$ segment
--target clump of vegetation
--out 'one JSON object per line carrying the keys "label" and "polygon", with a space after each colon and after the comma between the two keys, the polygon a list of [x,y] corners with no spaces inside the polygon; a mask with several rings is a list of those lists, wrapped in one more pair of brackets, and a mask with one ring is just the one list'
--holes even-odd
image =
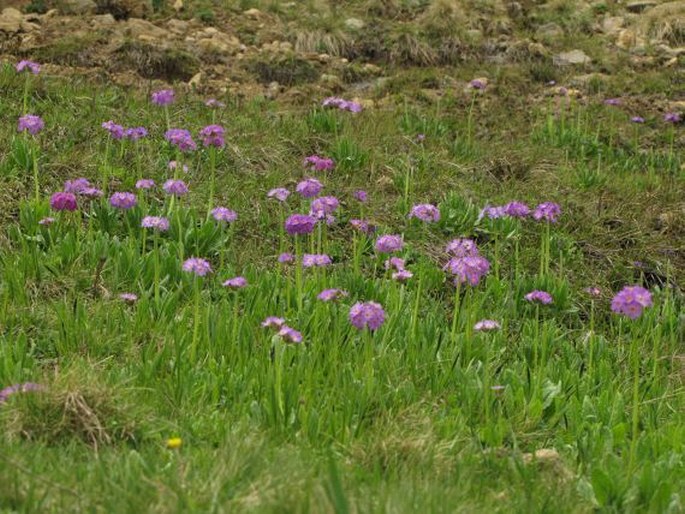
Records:
{"label": "clump of vegetation", "polygon": [[250,61],[246,66],[249,71],[255,74],[260,82],[267,84],[273,82],[277,82],[282,85],[291,86],[313,82],[319,78],[320,73],[316,66],[308,60],[293,54],[274,54],[266,56],[261,56]]}
{"label": "clump of vegetation", "polygon": [[136,41],[127,41],[113,54],[113,61],[107,64],[114,70],[122,70],[131,69],[136,71],[141,76],[145,78],[166,80],[171,82],[179,80],[187,81],[199,71],[200,63],[198,59],[189,53],[181,49],[167,48]]}

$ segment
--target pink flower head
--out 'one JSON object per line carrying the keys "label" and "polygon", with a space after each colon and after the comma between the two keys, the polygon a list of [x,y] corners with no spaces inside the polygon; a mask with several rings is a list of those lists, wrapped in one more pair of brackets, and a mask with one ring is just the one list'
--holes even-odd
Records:
{"label": "pink flower head", "polygon": [[324,267],[332,264],[332,260],[328,255],[324,254],[304,254],[302,260],[302,265],[304,268],[315,267]]}
{"label": "pink flower head", "polygon": [[126,210],[130,209],[137,205],[137,200],[136,196],[132,193],[126,192],[114,192],[110,197],[109,201],[112,206],[119,209]]}
{"label": "pink flower head", "polygon": [[546,305],[553,303],[553,299],[551,295],[544,291],[539,290],[535,290],[523,296],[526,300],[532,303],[538,303]]}
{"label": "pink flower head", "polygon": [[403,283],[407,281],[413,277],[413,273],[411,271],[404,269],[397,271],[392,274],[392,279],[398,282]]}
{"label": "pink flower head", "polygon": [[479,90],[484,90],[487,86],[486,82],[480,79],[474,79],[469,82],[468,88],[472,89]]}
{"label": "pink flower head", "polygon": [[529,215],[532,210],[524,203],[516,201],[512,201],[504,206],[504,211],[507,216],[518,218],[523,218]]}
{"label": "pink flower head", "polygon": [[55,218],[51,217],[45,217],[38,221],[38,224],[44,226],[48,226],[52,224],[56,221]]}
{"label": "pink flower head", "polygon": [[138,297],[136,294],[132,293],[121,293],[120,295],[119,293],[119,298],[125,303],[131,305],[138,301]]}
{"label": "pink flower head", "polygon": [[22,60],[16,64],[15,68],[17,72],[21,72],[25,70],[29,70],[32,74],[36,75],[40,73],[41,65],[35,62],[27,60]]}
{"label": "pink flower head", "polygon": [[446,253],[455,257],[460,258],[479,255],[479,251],[476,244],[473,240],[463,238],[461,239],[455,239],[449,242],[446,247]]}
{"label": "pink flower head", "polygon": [[367,221],[359,219],[351,219],[349,223],[356,230],[365,234],[369,235],[373,233],[375,229],[369,225]]}
{"label": "pink flower head", "polygon": [[481,256],[478,255],[459,258],[452,258],[445,267],[455,278],[455,283],[461,284],[466,283],[472,286],[478,285],[483,276],[489,272],[490,264],[488,260]]}
{"label": "pink flower head", "polygon": [[473,326],[475,331],[480,331],[484,332],[493,331],[501,328],[501,325],[497,321],[486,319],[479,321]]}
{"label": "pink flower head", "polygon": [[323,219],[334,212],[339,206],[339,200],[332,196],[323,196],[312,200],[309,214],[318,219]]}
{"label": "pink flower head", "polygon": [[205,101],[205,105],[208,107],[213,108],[221,108],[226,107],[224,103],[214,98],[210,98]]}
{"label": "pink flower head", "polygon": [[217,207],[211,210],[211,215],[216,221],[228,223],[232,223],[236,221],[238,217],[237,213],[234,211],[225,207]]}
{"label": "pink flower head", "polygon": [[403,242],[401,237],[397,235],[383,235],[378,238],[375,243],[375,250],[380,253],[391,253],[403,250]]}
{"label": "pink flower head", "polygon": [[613,106],[619,106],[623,103],[622,102],[620,98],[607,98],[609,99],[605,99],[603,103],[606,105]]}
{"label": "pink flower head", "polygon": [[172,179],[168,179],[163,185],[163,189],[167,194],[177,196],[182,196],[188,193],[189,191],[188,187],[184,181],[180,180]]}
{"label": "pink flower head", "polygon": [[378,303],[370,301],[365,303],[358,302],[351,307],[349,313],[349,320],[354,327],[360,330],[367,328],[372,331],[374,331],[381,327],[385,320],[385,313],[382,306]]}
{"label": "pink flower head", "polygon": [[285,188],[276,188],[270,190],[267,194],[267,198],[273,198],[281,202],[285,202],[291,193]]}
{"label": "pink flower head", "polygon": [[320,292],[317,296],[318,299],[324,302],[336,301],[341,298],[348,296],[347,292],[343,290],[334,288],[332,289],[326,289]]}
{"label": "pink flower head", "polygon": [[174,103],[175,99],[175,92],[170,89],[164,89],[152,93],[151,98],[152,103],[161,106],[165,106]]}
{"label": "pink flower head", "polygon": [[533,218],[537,221],[545,220],[553,223],[557,221],[558,217],[561,213],[561,209],[559,205],[555,203],[551,202],[545,202],[538,205],[535,210],[533,214]]}
{"label": "pink flower head", "polygon": [[150,179],[141,179],[136,182],[135,187],[137,189],[141,189],[146,190],[151,189],[155,187],[155,183],[154,180]]}
{"label": "pink flower head", "polygon": [[77,204],[76,197],[73,193],[63,192],[57,192],[52,195],[50,199],[50,206],[53,210],[58,211],[75,211],[77,208]]}
{"label": "pink flower head", "polygon": [[222,148],[225,146],[225,142],[224,138],[225,130],[221,125],[208,125],[201,130],[200,135],[202,139],[203,146],[207,147],[214,146],[212,147]]}
{"label": "pink flower head", "polygon": [[429,223],[436,222],[440,220],[440,213],[439,209],[435,206],[431,204],[418,204],[413,206],[410,213],[408,217],[411,218],[416,218],[422,221]]}
{"label": "pink flower head", "polygon": [[358,190],[353,193],[353,197],[357,200],[362,203],[366,203],[368,200],[368,194],[366,191],[362,190]]}
{"label": "pink flower head", "polygon": [[29,114],[21,116],[18,121],[17,132],[27,131],[32,135],[36,135],[44,128],[45,124],[41,117],[36,115]]}
{"label": "pink flower head", "polygon": [[278,257],[278,262],[282,264],[287,264],[292,263],[296,260],[295,259],[294,255],[290,253],[281,253]]}
{"label": "pink flower head", "polygon": [[79,194],[88,189],[92,187],[91,182],[87,179],[82,177],[73,180],[69,180],[64,183],[64,191],[70,193]]}
{"label": "pink flower head", "polygon": [[592,297],[597,297],[601,296],[601,291],[598,287],[592,286],[594,287],[588,287],[584,289],[585,293]]}
{"label": "pink flower head", "polygon": [[101,190],[93,187],[89,187],[84,189],[80,192],[80,195],[89,198],[95,198],[102,197],[105,193]]}
{"label": "pink flower head", "polygon": [[189,130],[173,128],[166,131],[164,136],[167,141],[178,148],[180,151],[184,152],[197,149],[197,145],[193,140]]}
{"label": "pink flower head", "polygon": [[265,328],[271,328],[280,329],[285,323],[285,319],[280,317],[268,316],[260,325]]}
{"label": "pink flower head", "polygon": [[193,273],[197,276],[204,276],[212,272],[211,264],[206,260],[201,258],[197,258],[193,257],[188,259],[183,263],[182,268],[184,272]]}
{"label": "pink flower head", "polygon": [[298,331],[286,325],[282,325],[279,330],[277,335],[281,338],[286,342],[291,343],[302,343],[302,334]]}
{"label": "pink flower head", "polygon": [[401,258],[397,257],[391,257],[384,262],[384,266],[386,270],[393,269],[397,271],[401,271],[405,269],[405,260]]}
{"label": "pink flower head", "polygon": [[[178,165],[177,161],[173,160],[168,162],[168,166],[169,170],[173,170],[172,171],[177,169]],[[189,169],[187,165],[184,164],[182,167],[183,173],[187,173]]]}
{"label": "pink flower head", "polygon": [[24,393],[28,392],[41,391],[45,389],[41,384],[29,383],[16,384],[11,386],[6,387],[0,390],[0,405],[6,402],[9,398],[11,396],[17,393]]}
{"label": "pink flower head", "polygon": [[236,277],[232,278],[223,282],[223,286],[232,289],[236,290],[237,289],[241,289],[247,286],[248,284],[247,280],[241,276]]}
{"label": "pink flower head", "polygon": [[293,214],[286,219],[285,224],[285,229],[289,235],[300,235],[312,233],[316,224],[316,219],[309,215]]}
{"label": "pink flower head", "polygon": [[142,219],[141,224],[141,228],[148,228],[156,230],[162,232],[168,231],[170,225],[168,219],[164,217],[151,216],[147,216]]}
{"label": "pink flower head", "polygon": [[631,117],[631,122],[639,124],[645,123],[645,119],[643,117],[639,116],[635,116]]}
{"label": "pink flower head", "polygon": [[303,162],[305,168],[309,169],[311,171],[328,171],[333,169],[335,165],[333,159],[316,155],[312,155],[305,158]]}
{"label": "pink flower head", "polygon": [[632,319],[637,319],[641,315],[644,308],[651,307],[653,304],[651,293],[645,288],[637,286],[625,286],[613,299],[611,305],[611,310],[616,313],[624,315]]}
{"label": "pink flower head", "polygon": [[324,99],[322,103],[322,107],[336,107],[336,108],[354,113],[359,113],[364,109],[360,103],[352,101],[349,101],[339,97],[329,97]]}
{"label": "pink flower head", "polygon": [[680,122],[682,118],[680,114],[675,112],[669,112],[664,114],[664,121],[670,123],[676,124]]}
{"label": "pink flower head", "polygon": [[480,212],[478,217],[478,221],[482,220],[485,216],[489,219],[497,219],[506,216],[505,207],[503,206],[492,206],[486,205]]}
{"label": "pink flower head", "polygon": [[312,178],[309,178],[304,180],[297,184],[296,190],[302,197],[307,198],[311,198],[317,196],[320,192],[323,187],[322,183],[316,179]]}
{"label": "pink flower head", "polygon": [[130,140],[136,141],[145,137],[149,134],[145,127],[139,126],[141,127],[135,127],[126,129],[125,133],[125,137]]}
{"label": "pink flower head", "polygon": [[115,123],[113,120],[109,120],[109,121],[101,123],[101,127],[108,131],[111,137],[116,140],[120,140],[124,137],[125,133],[124,127]]}

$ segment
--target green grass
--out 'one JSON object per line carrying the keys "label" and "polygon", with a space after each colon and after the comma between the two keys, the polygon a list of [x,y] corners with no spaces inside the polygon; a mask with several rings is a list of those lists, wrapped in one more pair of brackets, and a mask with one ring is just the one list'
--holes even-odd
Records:
{"label": "green grass", "polygon": [[[594,101],[566,103],[512,68],[497,69],[486,92],[474,96],[455,87],[437,101],[416,99],[410,86],[437,80],[432,70],[411,70],[399,77],[388,102],[355,115],[318,108],[319,97],[300,107],[260,99],[222,98],[227,108],[209,111],[198,97],[182,95],[169,110],[171,125],[197,131],[214,121],[227,127],[227,145],[217,156],[215,197],[210,198],[211,162],[206,149],[181,156],[162,140],[167,126],[165,111],[148,103],[148,93],[41,75],[30,79],[28,106],[47,121],[36,139],[17,134],[14,121],[22,111],[24,79],[7,66],[0,75],[3,147],[0,151],[0,191],[4,207],[0,220],[0,385],[38,381],[44,391],[14,395],[0,407],[0,510],[10,512],[456,512],[645,512],[680,512],[685,484],[685,399],[683,395],[683,152],[656,110],[636,135],[629,113]],[[277,254],[297,247],[281,230],[284,215],[309,209],[295,193],[284,206],[265,198],[269,188],[293,186],[306,175],[301,159],[313,153],[334,157],[336,169],[316,175],[342,203],[337,222],[298,244],[332,256],[332,267],[304,271],[300,284],[295,267],[277,265]],[[82,203],[78,212],[50,214],[47,198],[67,180],[82,176],[111,191],[130,191],[142,175],[161,183],[172,175],[166,163],[173,158],[187,163],[190,194],[173,202],[157,189],[127,213],[114,210],[105,199]],[[445,243],[456,237],[473,237],[493,267],[478,287],[462,287],[456,311],[455,290],[442,270]],[[414,276],[405,286],[389,280],[371,239],[352,232],[348,219],[367,218],[381,233],[403,234],[406,244],[402,254]],[[531,220],[478,220],[480,208],[516,199],[530,203],[558,201],[564,214],[549,230]],[[652,291],[655,305],[634,321],[610,313],[609,300],[624,285],[640,283]],[[387,310],[385,324],[375,333],[356,331],[348,321],[348,309],[355,301],[378,301]],[[151,135],[139,144],[110,142],[100,124],[110,118],[126,126],[146,126]],[[259,324],[268,316],[281,316],[304,336],[303,344],[287,344]],[[406,218],[412,204],[428,202],[440,206],[442,221],[428,226]],[[209,259],[215,272],[200,280],[182,272],[181,263],[190,255]],[[139,228],[142,215],[168,215],[172,228],[158,237]],[[224,227],[206,217],[208,202],[237,210],[238,222]],[[554,304],[537,308],[522,299],[533,288],[551,292]],[[326,287],[344,288],[350,295],[333,305],[315,298]],[[501,331],[475,334],[473,324],[484,317],[500,321]],[[249,287],[229,292],[220,283],[238,274],[247,277]],[[40,199],[33,200],[33,151],[37,157]],[[534,86],[543,100],[533,105],[519,92]],[[370,202],[362,206],[351,197],[358,188],[369,191]],[[118,299],[121,292],[136,292],[140,300],[131,306]],[[603,295],[593,302],[582,289],[601,286]],[[166,449],[166,439],[178,436],[184,441],[180,449]],[[49,227],[37,224],[47,214],[58,220]]]}

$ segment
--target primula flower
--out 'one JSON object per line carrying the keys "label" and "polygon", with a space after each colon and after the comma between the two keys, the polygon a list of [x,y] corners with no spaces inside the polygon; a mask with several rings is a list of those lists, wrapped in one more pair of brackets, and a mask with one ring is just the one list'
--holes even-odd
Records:
{"label": "primula flower", "polygon": [[366,221],[359,219],[351,219],[349,222],[352,227],[356,230],[368,235],[369,235],[375,231]]}
{"label": "primula flower", "polygon": [[201,139],[202,137],[203,146],[207,147],[214,146],[212,147],[222,148],[225,146],[225,142],[224,138],[225,130],[222,126],[218,125],[210,125],[203,128],[200,133]]}
{"label": "primula flower", "polygon": [[611,305],[611,310],[616,313],[624,315],[632,319],[637,319],[642,313],[643,309],[653,305],[651,293],[645,287],[637,286],[625,286],[613,299]]}
{"label": "primula flower", "polygon": [[401,237],[397,235],[383,235],[378,238],[375,243],[375,250],[380,253],[391,253],[403,250],[403,242]]}
{"label": "primula flower", "polygon": [[137,205],[137,200],[136,196],[132,193],[126,192],[114,192],[110,197],[109,202],[113,207],[125,210],[130,209]]}
{"label": "primula flower", "polygon": [[141,189],[145,190],[154,188],[155,184],[154,180],[150,179],[141,179],[136,182],[135,187],[137,189]]}
{"label": "primula flower", "polygon": [[58,211],[75,211],[77,208],[77,204],[76,197],[73,193],[65,192],[57,192],[52,195],[50,199],[50,206],[53,210]]}
{"label": "primula flower", "polygon": [[642,117],[638,116],[635,116],[631,117],[631,122],[641,124],[645,122],[645,119]]}
{"label": "primula flower", "polygon": [[152,93],[151,98],[152,103],[160,106],[164,106],[172,104],[175,100],[175,92],[169,88],[164,90],[160,90]]}
{"label": "primula flower", "polygon": [[271,328],[280,329],[285,323],[285,319],[280,317],[268,316],[260,325],[265,328]]}
{"label": "primula flower", "polygon": [[55,218],[51,217],[45,217],[38,221],[38,224],[44,226],[48,226],[52,224],[56,221]]}
{"label": "primula flower", "polygon": [[178,148],[180,151],[185,152],[191,150],[195,150],[197,146],[188,130],[173,128],[166,131],[164,136],[167,141]]}
{"label": "primula flower", "polygon": [[304,254],[302,260],[302,265],[304,268],[315,267],[323,267],[332,264],[332,260],[328,255],[324,254]]}
{"label": "primula flower", "polygon": [[147,216],[142,219],[141,224],[141,228],[148,228],[163,232],[168,230],[170,226],[168,218],[163,217],[151,216]]}
{"label": "primula flower", "polygon": [[538,205],[535,210],[533,214],[533,218],[537,221],[545,220],[553,223],[557,221],[558,217],[561,213],[561,209],[559,205],[555,203],[551,202],[545,202]]}
{"label": "primula flower", "polygon": [[70,193],[78,194],[92,187],[91,182],[87,179],[82,177],[72,180],[66,181],[64,184],[64,191]]}
{"label": "primula flower", "polygon": [[463,238],[461,239],[455,239],[449,242],[446,247],[446,252],[455,257],[460,258],[479,255],[479,251],[476,244],[473,240]]}
{"label": "primula flower", "polygon": [[136,141],[145,137],[149,134],[146,128],[141,126],[142,127],[135,127],[126,129],[125,133],[125,137],[130,140]]}
{"label": "primula flower", "polygon": [[17,132],[27,131],[32,135],[36,135],[44,128],[45,124],[41,117],[32,114],[23,115],[18,120]]}
{"label": "primula flower", "polygon": [[676,124],[680,122],[682,118],[680,114],[675,112],[670,112],[665,114],[664,113],[664,118],[663,118],[665,122],[672,123]]}
{"label": "primula flower", "polygon": [[439,209],[435,206],[431,204],[418,204],[413,206],[410,213],[408,217],[411,218],[416,218],[422,221],[429,223],[436,222],[440,220],[440,213]]}
{"label": "primula flower", "polygon": [[357,200],[362,203],[366,203],[368,199],[368,194],[366,191],[362,190],[358,190],[353,193],[353,197]]}
{"label": "primula flower", "polygon": [[504,217],[506,215],[504,206],[494,206],[486,205],[480,212],[478,217],[478,221],[482,220],[485,216],[489,219],[496,219]]}
{"label": "primula flower", "polygon": [[426,135],[422,133],[420,133],[416,135],[416,140],[417,142],[421,142],[425,141],[426,137]]}
{"label": "primula flower", "polygon": [[324,196],[312,200],[309,214],[319,219],[322,219],[333,213],[339,206],[339,201],[337,198],[330,196]]}
{"label": "primula flower", "polygon": [[206,260],[201,258],[197,258],[193,257],[188,259],[184,262],[182,266],[182,270],[189,273],[193,273],[197,276],[204,276],[212,272],[211,264]]}
{"label": "primula flower", "polygon": [[183,196],[189,192],[188,187],[183,180],[168,179],[163,185],[163,189],[167,194],[177,196]]}
{"label": "primula flower", "polygon": [[286,325],[282,325],[279,330],[277,335],[281,338],[286,342],[293,343],[302,343],[302,334],[298,331]]}
{"label": "primula flower", "polygon": [[267,194],[267,198],[274,198],[281,202],[285,202],[290,195],[290,191],[284,188],[276,188],[270,190]]}
{"label": "primula flower", "polygon": [[40,73],[41,65],[35,62],[27,60],[22,60],[14,66],[16,70],[19,73],[25,70],[29,70],[32,74],[36,75]]}
{"label": "primula flower", "polygon": [[312,155],[305,158],[303,162],[303,166],[311,171],[328,171],[333,169],[335,165],[333,159],[316,155]]}
{"label": "primula flower", "polygon": [[501,325],[497,321],[486,319],[479,321],[474,325],[474,331],[482,331],[484,332],[496,330],[501,328]]}
{"label": "primula flower", "polygon": [[[173,171],[177,169],[178,165],[177,161],[173,160],[168,162],[168,168]],[[182,167],[182,172],[187,173],[189,169],[187,165],[184,164]]]}
{"label": "primula flower", "polygon": [[372,301],[363,303],[359,302],[350,307],[349,316],[350,323],[356,328],[360,330],[367,328],[372,331],[374,331],[381,327],[385,320],[385,313],[382,306],[378,303]]}
{"label": "primula flower", "polygon": [[413,273],[411,271],[404,269],[400,269],[402,270],[397,271],[392,274],[392,279],[398,282],[403,283],[407,281],[413,277]]}
{"label": "primula flower", "polygon": [[405,260],[401,258],[397,257],[391,257],[384,262],[384,266],[387,271],[392,268],[397,271],[401,271],[405,269]]}
{"label": "primula flower", "polygon": [[590,296],[594,297],[598,297],[601,296],[601,290],[597,287],[592,286],[594,287],[588,287],[584,289],[584,292]]}
{"label": "primula flower", "polygon": [[84,197],[91,198],[97,198],[102,197],[105,193],[101,190],[93,187],[90,187],[83,189],[79,194]]}
{"label": "primula flower", "polygon": [[222,222],[231,223],[236,221],[238,217],[237,213],[234,211],[225,207],[215,207],[211,212],[212,217],[217,221]]}
{"label": "primula flower", "polygon": [[326,289],[322,291],[317,295],[317,299],[318,299],[324,302],[328,302],[337,300],[344,297],[348,296],[347,292],[343,290],[334,288],[332,289]]}
{"label": "primula flower", "polygon": [[13,395],[17,393],[21,393],[30,392],[41,391],[45,388],[41,385],[36,383],[26,382],[28,383],[17,384],[10,386],[4,388],[0,390],[0,404],[4,403]]}
{"label": "primula flower", "polygon": [[605,105],[614,106],[620,106],[622,103],[621,99],[617,98],[608,98],[610,99],[605,99],[604,102]]}
{"label": "primula flower", "polygon": [[319,180],[313,178],[309,178],[304,180],[297,184],[296,190],[301,196],[305,198],[309,198],[317,196],[320,192],[323,186]]}
{"label": "primula flower", "polygon": [[309,215],[293,214],[286,219],[285,224],[285,229],[289,235],[297,235],[308,234],[312,232],[316,224],[316,219]]}
{"label": "primula flower", "polygon": [[295,257],[293,254],[289,253],[281,253],[278,257],[278,262],[282,264],[287,264],[292,263],[295,261]]}
{"label": "primula flower", "polygon": [[481,256],[477,255],[458,258],[453,258],[447,263],[445,267],[455,278],[455,283],[461,284],[466,283],[472,286],[478,285],[483,276],[489,272],[490,264],[488,260]]}
{"label": "primula flower", "polygon": [[487,87],[487,83],[483,80],[479,79],[474,79],[469,82],[468,88],[478,90],[483,90]]}
{"label": "primula flower", "polygon": [[546,305],[553,303],[553,299],[551,295],[544,291],[539,290],[535,290],[523,296],[526,300],[532,303],[538,303]]}
{"label": "primula flower", "polygon": [[363,108],[361,104],[353,101],[349,101],[339,97],[328,97],[322,101],[322,107],[337,107],[338,109],[347,111],[355,113],[361,112]]}
{"label": "primula flower", "polygon": [[108,131],[111,137],[116,140],[120,140],[124,137],[125,133],[124,127],[115,123],[112,119],[108,121],[101,124],[102,128]]}
{"label": "primula flower", "polygon": [[525,218],[530,214],[531,210],[525,203],[520,202],[516,201],[512,201],[504,206],[504,213],[508,216],[518,218]]}
{"label": "primula flower", "polygon": [[223,282],[223,286],[232,289],[241,289],[247,286],[248,284],[247,280],[243,276],[238,276],[227,280]]}
{"label": "primula flower", "polygon": [[125,303],[131,305],[138,301],[138,297],[136,294],[132,293],[121,293],[120,295],[119,293],[119,298]]}
{"label": "primula flower", "polygon": [[214,98],[210,98],[205,101],[205,105],[208,107],[213,108],[221,108],[226,107],[224,103]]}

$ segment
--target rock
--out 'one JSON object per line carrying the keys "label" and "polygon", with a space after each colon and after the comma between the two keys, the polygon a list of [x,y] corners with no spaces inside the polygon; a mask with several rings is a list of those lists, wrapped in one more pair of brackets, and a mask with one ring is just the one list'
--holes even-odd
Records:
{"label": "rock", "polygon": [[623,49],[630,50],[630,49],[643,48],[645,47],[645,42],[643,38],[638,37],[636,33],[629,29],[622,29],[618,34],[616,42],[616,46]]}
{"label": "rock", "polygon": [[66,15],[77,15],[92,14],[97,10],[97,6],[93,0],[62,0],[58,5],[60,12]]}
{"label": "rock", "polygon": [[204,51],[227,55],[233,55],[239,52],[241,47],[241,43],[239,39],[219,31],[213,27],[209,27],[195,34],[197,41],[197,46]]}
{"label": "rock", "polygon": [[366,23],[362,20],[357,18],[349,18],[345,20],[345,25],[348,29],[353,30],[360,30],[364,28],[365,24]]}
{"label": "rock", "polygon": [[23,20],[21,24],[21,31],[24,32],[30,32],[38,30],[40,30],[40,25],[31,22],[26,20]]}
{"label": "rock", "polygon": [[251,8],[243,12],[244,15],[250,18],[255,19],[259,19],[264,16],[261,10],[255,8]]}
{"label": "rock", "polygon": [[104,14],[102,15],[97,15],[93,17],[93,24],[101,26],[110,26],[116,24],[116,20],[114,19],[113,15],[109,14]]}
{"label": "rock", "polygon": [[199,72],[196,74],[189,80],[188,85],[192,87],[198,87],[200,84],[203,78],[203,72]]}
{"label": "rock", "polygon": [[563,29],[556,23],[551,22],[540,26],[536,32],[536,37],[544,39],[554,39],[562,37],[564,33]]}
{"label": "rock", "polygon": [[322,74],[320,77],[320,82],[325,85],[335,90],[340,90],[344,89],[342,81],[337,75],[329,74]]}
{"label": "rock", "polygon": [[267,97],[271,98],[275,98],[279,95],[281,91],[281,87],[279,83],[276,81],[272,81],[268,86],[267,93]]}
{"label": "rock", "polygon": [[176,0],[173,5],[173,8],[177,13],[184,9],[184,5],[183,0]]}
{"label": "rock", "polygon": [[143,18],[149,16],[153,11],[152,0],[98,0],[98,9],[100,13],[111,13],[116,19],[139,18]]}
{"label": "rock", "polygon": [[328,54],[324,53],[316,55],[316,59],[317,61],[323,64],[325,64],[331,61],[331,56]]}
{"label": "rock", "polygon": [[655,1],[634,1],[630,2],[626,5],[626,9],[630,12],[635,13],[639,13],[649,8],[655,6],[659,3]]}
{"label": "rock", "polygon": [[172,19],[167,22],[167,27],[169,31],[175,34],[180,35],[184,34],[188,31],[189,27],[189,22],[182,20]]}
{"label": "rock", "polygon": [[167,31],[145,20],[137,18],[129,18],[126,23],[125,32],[133,38],[142,39],[161,39],[165,37],[167,33]]}
{"label": "rock", "polygon": [[602,25],[602,31],[606,34],[612,34],[623,28],[625,20],[622,16],[618,16],[614,17],[608,17],[603,20]]}
{"label": "rock", "polygon": [[371,63],[365,63],[362,67],[363,70],[368,73],[372,75],[378,75],[382,74],[382,70],[383,69],[378,66]]}
{"label": "rock", "polygon": [[553,56],[553,63],[558,66],[564,66],[582,64],[587,64],[591,63],[591,58],[588,56],[581,50],[576,49],[568,52],[564,52]]}
{"label": "rock", "polygon": [[0,32],[12,33],[16,33],[20,31],[23,20],[21,12],[13,8],[5,8],[0,15]]}

